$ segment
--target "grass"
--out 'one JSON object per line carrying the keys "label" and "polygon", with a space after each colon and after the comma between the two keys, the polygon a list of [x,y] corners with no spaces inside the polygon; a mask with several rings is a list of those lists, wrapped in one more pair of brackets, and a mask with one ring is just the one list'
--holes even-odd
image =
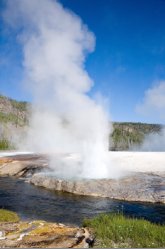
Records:
{"label": "grass", "polygon": [[11,104],[14,108],[19,110],[22,111],[26,111],[27,109],[27,105],[29,104],[25,101],[17,101],[13,99],[7,97],[0,94],[0,100],[3,100],[1,101],[5,100],[11,103]]}
{"label": "grass", "polygon": [[12,147],[8,140],[4,139],[3,139],[1,140],[0,141],[0,150],[6,150],[13,149],[13,145]]}
{"label": "grass", "polygon": [[23,126],[27,123],[27,120],[25,119],[20,118],[19,115],[17,115],[13,113],[6,113],[8,114],[1,112],[0,113],[0,122],[3,123],[12,123],[16,125]]}
{"label": "grass", "polygon": [[4,209],[0,209],[0,223],[5,222],[17,222],[19,221],[19,217],[18,216],[15,212],[6,210]]}
{"label": "grass", "polygon": [[43,222],[44,225],[42,227],[38,227],[30,232],[30,235],[44,235],[51,232],[52,230],[49,225],[46,224],[46,226]]}
{"label": "grass", "polygon": [[102,214],[92,219],[85,219],[82,225],[89,227],[93,229],[96,237],[95,247],[100,247],[105,248],[109,247],[114,248],[112,247],[119,248],[156,248],[165,247],[165,225],[158,225],[142,219],[128,218],[125,217],[121,214]]}
{"label": "grass", "polygon": [[18,101],[11,99],[10,99],[12,106],[16,109],[20,111],[25,111],[26,113],[27,109],[27,102],[23,101]]}

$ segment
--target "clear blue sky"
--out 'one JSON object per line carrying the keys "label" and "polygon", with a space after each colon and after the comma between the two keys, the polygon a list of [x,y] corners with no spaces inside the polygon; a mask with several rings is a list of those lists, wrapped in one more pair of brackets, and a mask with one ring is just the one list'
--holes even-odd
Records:
{"label": "clear blue sky", "polygon": [[[143,99],[145,91],[153,85],[155,81],[165,80],[165,0],[60,0],[62,4],[80,16],[83,21],[96,36],[96,47],[94,52],[88,56],[86,63],[86,68],[95,83],[92,93],[99,91],[109,99],[110,103],[110,110],[112,118],[115,121],[161,122],[160,120],[142,116],[136,112],[136,105]],[[8,96],[21,100],[27,100],[31,99],[21,87],[21,83],[22,74],[21,61],[22,57],[19,45],[16,42],[14,34],[8,32],[4,27],[2,20],[0,18],[0,92]],[[5,1],[1,0],[0,4],[1,12],[3,9],[3,5]]]}

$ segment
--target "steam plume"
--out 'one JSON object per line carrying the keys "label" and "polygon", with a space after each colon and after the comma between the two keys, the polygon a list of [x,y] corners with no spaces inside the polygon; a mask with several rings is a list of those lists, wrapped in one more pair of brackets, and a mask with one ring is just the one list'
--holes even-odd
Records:
{"label": "steam plume", "polygon": [[[146,90],[144,97],[143,102],[137,106],[137,111],[144,115],[151,117],[152,118],[153,116],[155,121],[156,117],[158,121],[159,120],[164,123],[165,121],[165,81],[161,81],[159,82],[158,82],[152,87]],[[163,125],[162,128],[160,132],[158,133],[154,133],[146,136],[143,143],[139,149],[143,151],[165,151],[165,129]]]}
{"label": "steam plume", "polygon": [[149,135],[145,137],[144,141],[140,148],[140,150],[145,151],[154,151],[161,152],[165,151],[165,130],[163,127],[162,130],[158,133],[154,133]]}
{"label": "steam plume", "polygon": [[158,82],[152,87],[146,90],[144,96],[142,103],[137,106],[137,111],[142,114],[150,116],[151,118],[154,117],[154,121],[156,118],[161,120],[161,122],[164,122],[165,120],[165,111],[164,113],[165,107],[165,81],[161,81],[159,82]]}
{"label": "steam plume", "polygon": [[[63,8],[61,4],[55,0],[18,0],[8,1],[6,11],[4,17],[8,24],[18,32],[18,40],[21,42],[23,51],[23,65],[25,73],[26,84],[33,96],[34,102],[34,106],[30,123],[30,127],[26,141],[26,149],[32,150],[37,152],[64,153],[75,153],[75,165],[71,162],[63,160],[59,162],[52,160],[51,165],[61,174],[74,176],[79,175],[87,177],[107,177],[108,151],[108,135],[110,130],[107,115],[101,106],[91,99],[88,94],[93,84],[85,68],[84,63],[86,55],[94,50],[95,42],[95,37],[82,22],[79,17],[68,10]],[[76,166],[80,163],[81,167]]]}

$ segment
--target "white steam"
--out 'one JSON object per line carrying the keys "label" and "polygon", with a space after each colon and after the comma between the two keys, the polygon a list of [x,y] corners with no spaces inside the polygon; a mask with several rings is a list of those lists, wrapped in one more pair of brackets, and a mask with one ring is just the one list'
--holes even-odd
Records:
{"label": "white steam", "polygon": [[[165,123],[165,81],[159,81],[161,82],[157,82],[157,84],[147,90],[146,91],[144,97],[143,102],[137,106],[137,111],[144,115],[152,117],[154,117],[154,119],[161,120],[159,121]],[[165,151],[165,127],[162,127],[161,131],[159,133],[155,133],[147,135],[144,140],[143,144],[137,149],[144,151]]]}
{"label": "white steam", "polygon": [[157,82],[157,84],[150,88],[146,90],[142,103],[137,106],[137,111],[142,114],[145,115],[147,115],[151,117],[154,117],[154,121],[155,119],[159,119],[163,121],[161,122],[165,122],[165,81],[159,81],[161,82]]}
{"label": "white steam", "polygon": [[[66,176],[77,176],[97,178],[107,177],[108,153],[108,142],[110,129],[107,115],[101,106],[89,97],[88,93],[92,87],[93,83],[85,69],[84,63],[87,53],[93,51],[95,44],[95,37],[82,22],[79,17],[62,7],[62,5],[55,0],[18,0],[8,1],[6,11],[4,17],[8,24],[18,32],[18,38],[22,45],[23,49],[23,65],[25,73],[26,85],[33,95],[34,103],[34,109],[32,113],[28,135],[25,148],[31,151],[49,153],[56,154],[55,161],[52,156],[51,166],[60,174]],[[75,161],[75,166],[69,158],[65,160],[57,160],[58,153],[74,153]]]}
{"label": "white steam", "polygon": [[145,151],[154,151],[161,152],[165,151],[165,129],[163,129],[158,133],[149,134],[149,135],[145,137],[144,141],[140,148],[140,150]]}

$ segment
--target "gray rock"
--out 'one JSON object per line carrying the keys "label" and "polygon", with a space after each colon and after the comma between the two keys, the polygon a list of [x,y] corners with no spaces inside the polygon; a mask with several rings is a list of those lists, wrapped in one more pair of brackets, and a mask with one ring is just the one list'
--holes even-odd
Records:
{"label": "gray rock", "polygon": [[43,170],[43,169],[48,167],[48,160],[45,158],[41,156],[33,155],[34,156],[30,155],[25,156],[19,156],[21,157],[16,156],[4,158],[0,158],[0,176],[8,176],[25,177],[30,176],[39,171]]}
{"label": "gray rock", "polygon": [[44,187],[48,189],[56,190],[61,191],[72,193],[80,195],[85,195],[103,197],[108,197],[113,199],[117,199],[131,201],[154,202],[165,203],[165,173],[159,172],[155,173],[135,173],[126,177],[121,178],[117,180],[115,179],[104,179],[82,180],[69,180],[57,179],[47,174],[36,174],[31,178],[30,182],[35,185]]}

